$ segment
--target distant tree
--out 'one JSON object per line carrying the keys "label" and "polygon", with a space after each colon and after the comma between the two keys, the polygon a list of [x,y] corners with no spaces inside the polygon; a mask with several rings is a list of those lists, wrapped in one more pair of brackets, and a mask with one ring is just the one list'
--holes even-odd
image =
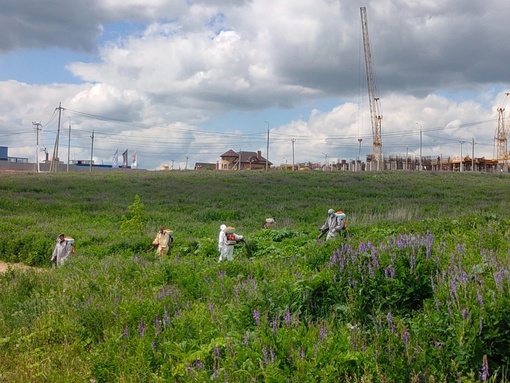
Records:
{"label": "distant tree", "polygon": [[129,213],[122,216],[122,220],[120,228],[122,234],[127,235],[135,233],[139,233],[143,230],[144,224],[147,218],[145,211],[145,207],[141,200],[140,196],[136,193],[133,204],[128,207]]}

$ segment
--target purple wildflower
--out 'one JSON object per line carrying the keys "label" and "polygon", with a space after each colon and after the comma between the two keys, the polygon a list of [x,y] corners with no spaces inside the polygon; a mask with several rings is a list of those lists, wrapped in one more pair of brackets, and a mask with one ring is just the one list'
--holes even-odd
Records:
{"label": "purple wildflower", "polygon": [[487,380],[489,376],[489,368],[488,364],[487,355],[485,355],[483,356],[482,365],[482,371],[481,378],[483,382],[487,381]]}
{"label": "purple wildflower", "polygon": [[391,313],[392,312],[388,312],[387,316],[386,316],[388,324],[389,324],[391,332],[393,333],[394,332],[394,328],[393,317]]}
{"label": "purple wildflower", "polygon": [[284,320],[288,328],[290,325],[292,320],[290,312],[288,308],[287,308],[284,314]]}
{"label": "purple wildflower", "polygon": [[204,365],[202,361],[200,360],[195,360],[193,364],[195,368],[195,369],[199,371],[203,369]]}
{"label": "purple wildflower", "polygon": [[277,327],[277,321],[276,319],[272,321],[271,322],[272,331],[273,335],[276,335]]}
{"label": "purple wildflower", "polygon": [[270,353],[271,363],[274,363],[275,361],[275,351],[273,347],[271,345],[270,349]]}
{"label": "purple wildflower", "polygon": [[125,325],[123,335],[124,337],[129,338],[129,329],[128,325]]}
{"label": "purple wildflower", "polygon": [[388,278],[394,278],[395,276],[395,270],[393,266],[391,265],[389,265],[385,270],[385,276]]}
{"label": "purple wildflower", "polygon": [[462,311],[462,317],[464,320],[468,319],[469,315],[469,309],[468,311],[465,307]]}
{"label": "purple wildflower", "polygon": [[477,292],[477,299],[480,306],[484,306],[483,296],[482,295],[480,289],[478,289]]}
{"label": "purple wildflower", "polygon": [[254,309],[253,313],[253,317],[257,326],[261,325],[260,324],[260,313],[258,309]]}
{"label": "purple wildflower", "polygon": [[320,337],[321,341],[325,341],[324,340],[327,336],[328,334],[327,329],[325,324],[322,324],[320,330]]}
{"label": "purple wildflower", "polygon": [[144,319],[145,318],[141,318],[141,319],[138,325],[138,332],[141,338],[142,337],[143,337],[145,333],[146,329],[146,325]]}
{"label": "purple wildflower", "polygon": [[409,339],[410,335],[408,330],[406,329],[405,329],[402,335],[402,339],[404,343],[406,346],[407,348],[409,341]]}
{"label": "purple wildflower", "polygon": [[155,332],[157,336],[161,331],[161,328],[162,324],[161,320],[160,320],[158,315],[156,314],[154,321]]}
{"label": "purple wildflower", "polygon": [[269,360],[267,350],[265,346],[265,344],[262,348],[262,352],[264,361],[264,364],[267,365],[269,364]]}
{"label": "purple wildflower", "polygon": [[163,318],[163,327],[165,328],[169,325],[171,320],[170,317],[169,313],[165,307]]}

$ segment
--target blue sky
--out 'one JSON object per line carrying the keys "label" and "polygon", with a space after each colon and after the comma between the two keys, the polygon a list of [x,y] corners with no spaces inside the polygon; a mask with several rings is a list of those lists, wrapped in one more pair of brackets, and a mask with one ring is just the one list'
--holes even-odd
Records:
{"label": "blue sky", "polygon": [[63,105],[60,149],[67,151],[69,122],[72,128],[70,153],[73,160],[90,158],[92,130],[95,136],[94,160],[99,163],[111,162],[115,150],[137,152],[140,168],[157,169],[173,160],[175,168],[183,168],[187,157],[190,162],[216,162],[228,149],[266,152],[268,126],[270,131],[269,159],[276,164],[288,162],[292,155],[292,140],[295,140],[296,162],[324,162],[356,158],[359,152],[358,138],[362,138],[362,159],[373,151],[361,34],[360,7],[366,6],[374,71],[383,115],[381,134],[384,155],[402,155],[419,152],[420,125],[423,133],[423,155],[454,157],[471,150],[475,139],[475,157],[493,157],[499,107],[508,107],[508,98],[510,47],[499,43],[505,34],[510,8],[501,0],[486,1],[465,0],[414,2],[391,0],[380,1],[280,0],[213,0],[209,1],[161,0],[91,0],[85,4],[52,0],[40,3],[13,2],[3,8],[0,21],[0,146],[9,146],[9,155],[35,160],[35,131],[31,122],[42,121],[41,141],[49,151],[54,146],[57,128],[56,107]]}

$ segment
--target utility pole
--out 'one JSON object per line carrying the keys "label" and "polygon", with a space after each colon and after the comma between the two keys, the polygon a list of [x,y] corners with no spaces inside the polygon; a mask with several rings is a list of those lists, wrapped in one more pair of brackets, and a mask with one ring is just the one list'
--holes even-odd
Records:
{"label": "utility pole", "polygon": [[92,142],[91,146],[91,150],[90,167],[90,172],[92,172],[93,155],[94,145],[94,132],[93,130],[91,137]]}
{"label": "utility pole", "polygon": [[269,148],[269,123],[266,121],[265,121],[267,125],[267,140],[266,157],[266,164],[265,169],[266,171],[268,170],[268,166]]}
{"label": "utility pole", "polygon": [[294,153],[294,146],[296,139],[294,138],[291,139],[292,145],[292,169],[294,172],[295,168]]}
{"label": "utility pole", "polygon": [[362,138],[358,138],[359,146],[359,150],[358,155],[360,170],[359,168],[360,172],[362,170],[361,161],[361,150]]}
{"label": "utility pole", "polygon": [[323,152],[322,154],[324,154],[325,158],[325,164],[324,171],[327,170],[327,164],[328,166],[327,162],[328,154]]}
{"label": "utility pole", "polygon": [[59,144],[59,140],[61,121],[61,116],[62,110],[64,110],[65,109],[61,107],[61,103],[59,103],[59,108],[55,108],[59,110],[57,133],[54,148],[51,164],[50,168],[50,172],[54,172],[54,173],[58,172],[59,162],[58,154]]}
{"label": "utility pole", "polygon": [[172,159],[171,162],[172,162],[171,169],[172,171],[174,167],[174,161],[176,161]]}
{"label": "utility pole", "polygon": [[420,128],[420,147],[419,164],[419,169],[421,172],[422,168],[422,125],[420,123],[416,122],[417,126],[418,124]]}
{"label": "utility pole", "polygon": [[68,146],[68,151],[67,168],[67,172],[69,172],[70,154],[70,149],[71,131],[71,119],[69,116],[69,129]]}
{"label": "utility pole", "polygon": [[463,144],[467,141],[460,141],[460,158],[459,171],[462,172],[463,170],[463,155],[462,148]]}
{"label": "utility pole", "polygon": [[185,156],[186,160],[185,166],[185,170],[187,170],[188,162],[188,161],[190,157],[189,156]]}
{"label": "utility pole", "polygon": [[239,152],[238,165],[238,169],[240,172],[241,168],[241,159],[242,157],[241,152],[241,148]]}
{"label": "utility pole", "polygon": [[474,138],[472,138],[472,172],[474,172],[474,157],[475,153],[474,151],[475,143]]}
{"label": "utility pole", "polygon": [[39,132],[42,128],[41,127],[41,123],[39,122],[33,122],[31,123],[35,126],[36,132],[36,154],[35,158],[36,164],[36,172],[38,173],[40,172],[39,155]]}

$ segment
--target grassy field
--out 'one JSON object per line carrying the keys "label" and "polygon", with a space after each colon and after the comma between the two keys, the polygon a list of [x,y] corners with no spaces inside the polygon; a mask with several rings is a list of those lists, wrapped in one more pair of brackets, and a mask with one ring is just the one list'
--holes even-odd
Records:
{"label": "grassy field", "polygon": [[[37,266],[37,271],[13,269],[0,276],[0,382],[408,382],[505,382],[509,380],[510,346],[509,262],[510,178],[505,175],[458,173],[385,172],[369,173],[287,172],[141,172],[131,173],[0,175],[0,260]],[[316,238],[330,208],[347,212],[349,236],[331,242],[316,242]],[[234,226],[247,242],[236,246],[234,261],[218,263],[217,236],[222,223]],[[49,262],[54,242],[60,231],[76,239],[76,255],[60,269],[52,268]],[[172,228],[176,240],[170,253],[163,261],[146,252],[160,225]],[[276,217],[277,229],[261,229],[266,217]]]}

